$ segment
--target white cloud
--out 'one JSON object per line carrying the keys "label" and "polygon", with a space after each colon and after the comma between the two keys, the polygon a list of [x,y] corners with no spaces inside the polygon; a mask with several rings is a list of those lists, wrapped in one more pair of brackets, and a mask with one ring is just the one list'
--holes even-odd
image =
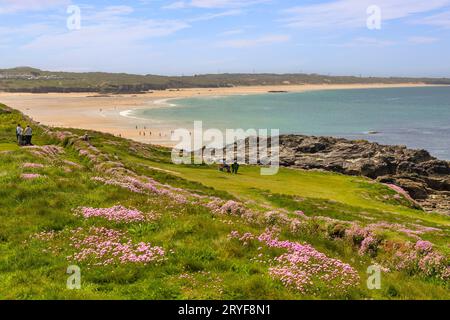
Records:
{"label": "white cloud", "polygon": [[241,15],[243,13],[242,11],[238,9],[233,9],[235,10],[230,10],[217,13],[211,13],[196,17],[188,20],[190,22],[204,21],[211,20],[224,17]]}
{"label": "white cloud", "polygon": [[446,11],[441,13],[429,16],[419,20],[415,21],[416,23],[421,24],[439,27],[446,28],[450,28],[450,11]]}
{"label": "white cloud", "polygon": [[21,11],[38,11],[47,10],[47,9],[60,6],[61,7],[66,6],[71,2],[68,0],[0,0],[0,14],[8,14],[15,13]]}
{"label": "white cloud", "polygon": [[234,8],[241,8],[250,6],[270,1],[268,0],[192,0],[190,1],[178,1],[164,7],[166,9],[181,9],[190,7],[207,9]]}
{"label": "white cloud", "polygon": [[21,48],[29,50],[52,50],[56,51],[73,49],[89,51],[94,45],[97,50],[102,50],[106,52],[127,46],[132,47],[138,44],[141,45],[143,41],[153,38],[169,36],[179,31],[190,27],[189,23],[181,20],[146,19],[133,17],[134,8],[129,6],[110,6],[97,10],[94,8],[87,8],[82,10],[82,25],[81,29],[72,31],[55,27],[49,29],[46,33],[36,36],[27,44]]}
{"label": "white cloud", "polygon": [[113,22],[118,21],[119,24],[124,20],[126,16],[131,14],[134,12],[134,8],[129,6],[109,6],[97,11],[95,8],[82,8],[81,11],[82,18],[82,22],[103,23]]}
{"label": "white cloud", "polygon": [[288,35],[267,35],[252,39],[237,39],[222,41],[217,44],[222,47],[241,48],[255,47],[257,46],[272,45],[278,43],[282,43],[287,42],[292,38]]}
{"label": "white cloud", "polygon": [[384,47],[391,46],[396,44],[396,42],[389,40],[385,40],[376,38],[368,37],[359,37],[354,39],[350,42],[346,43],[338,46],[349,47]]}
{"label": "white cloud", "polygon": [[244,33],[244,30],[242,29],[235,29],[231,30],[225,31],[219,34],[221,36],[230,36]]}
{"label": "white cloud", "polygon": [[163,6],[163,9],[174,9],[174,10],[178,9],[182,9],[187,7],[189,5],[183,1],[179,1],[175,2],[165,6]]}
{"label": "white cloud", "polygon": [[132,46],[136,43],[150,38],[161,37],[170,35],[178,31],[189,27],[189,25],[183,22],[174,20],[145,20],[143,21],[138,21],[109,24],[100,23],[88,26],[83,26],[80,30],[61,32],[43,35],[35,39],[24,47],[25,49],[42,50],[50,49],[51,50],[81,49],[90,50],[94,44],[97,48],[103,48],[106,53],[109,49],[125,46]]}
{"label": "white cloud", "polygon": [[450,0],[379,0],[375,1],[371,0],[338,0],[330,2],[310,5],[298,6],[282,11],[287,16],[283,20],[285,24],[291,27],[308,28],[315,27],[366,27],[366,22],[368,17],[367,12],[368,7],[375,4],[381,8],[382,21],[386,21],[404,18],[420,13],[424,13],[441,8],[450,4]]}
{"label": "white cloud", "polygon": [[414,36],[416,37],[412,37],[408,38],[408,42],[415,44],[430,44],[439,41],[439,39],[434,37]]}

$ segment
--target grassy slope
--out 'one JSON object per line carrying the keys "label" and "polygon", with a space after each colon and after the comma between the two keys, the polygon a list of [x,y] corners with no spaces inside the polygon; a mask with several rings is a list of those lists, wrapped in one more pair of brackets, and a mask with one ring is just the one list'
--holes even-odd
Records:
{"label": "grassy slope", "polygon": [[[282,167],[276,176],[261,176],[259,168],[251,166],[241,167],[239,176],[225,175],[218,171],[215,166],[178,166],[166,161],[162,162],[135,156],[126,151],[114,150],[115,154],[120,155],[121,159],[129,165],[139,170],[141,164],[149,168],[162,169],[172,173],[176,173],[178,177],[197,182],[223,192],[228,193],[244,202],[249,201],[294,210],[304,210],[306,214],[327,216],[332,218],[367,223],[375,221],[384,221],[394,223],[419,223],[426,226],[443,228],[446,232],[444,237],[437,237],[428,234],[424,239],[433,239],[435,243],[440,245],[442,250],[450,253],[448,243],[450,232],[450,219],[441,215],[428,213],[411,208],[407,201],[403,201],[401,206],[398,201],[386,200],[385,196],[396,194],[391,190],[383,185],[372,183],[369,179],[362,177],[352,177],[333,173],[286,169]],[[105,147],[105,151],[114,152],[111,148]],[[302,201],[292,201],[299,197]]]}
{"label": "grassy slope", "polygon": [[[270,299],[339,298],[450,298],[448,287],[436,281],[400,272],[393,272],[383,275],[383,288],[379,291],[371,291],[365,288],[365,269],[372,263],[370,257],[362,257],[346,242],[311,233],[289,235],[290,240],[306,241],[322,252],[351,264],[361,275],[361,286],[347,293],[321,291],[318,295],[301,295],[269,277],[266,266],[251,260],[258,252],[254,247],[243,247],[227,238],[231,231],[261,233],[264,228],[244,223],[239,217],[229,216],[223,218],[212,215],[207,209],[194,205],[180,205],[163,196],[136,194],[120,188],[92,182],[91,178],[100,174],[70,146],[65,147],[65,153],[55,159],[38,158],[26,150],[15,147],[13,134],[16,122],[26,122],[20,113],[0,113],[0,210],[0,298],[15,299],[70,298],[94,298],[179,299],[183,298]],[[264,204],[291,210],[304,210],[308,216],[318,215],[367,223],[375,221],[418,223],[443,229],[442,234],[426,234],[423,238],[433,241],[442,251],[448,250],[450,218],[429,214],[407,207],[404,201],[392,200],[393,192],[382,186],[370,183],[365,179],[325,173],[297,171],[283,169],[279,175],[272,177],[261,177],[255,167],[244,167],[239,177],[222,174],[211,167],[181,167],[170,164],[168,151],[162,148],[146,147],[108,135],[94,133],[93,142],[95,146],[120,160],[127,168],[165,183],[202,194],[238,199],[255,208]],[[82,291],[65,290],[67,261],[65,248],[58,254],[42,254],[45,244],[29,240],[31,235],[41,231],[60,230],[92,225],[103,226],[127,231],[135,242],[145,241],[174,251],[161,266],[148,266],[82,267]],[[73,209],[80,206],[109,207],[117,204],[136,208],[145,212],[154,211],[162,216],[156,222],[133,225],[116,224],[103,221],[83,221],[72,214]],[[35,144],[42,145],[58,143],[36,128]],[[39,172],[47,178],[28,181],[19,178],[23,172]],[[79,163],[83,167],[66,172],[62,159]],[[22,169],[23,162],[38,162],[47,166],[42,169]],[[394,239],[405,239],[404,235],[392,232],[385,235]],[[180,274],[188,274],[188,278],[180,278]]]}

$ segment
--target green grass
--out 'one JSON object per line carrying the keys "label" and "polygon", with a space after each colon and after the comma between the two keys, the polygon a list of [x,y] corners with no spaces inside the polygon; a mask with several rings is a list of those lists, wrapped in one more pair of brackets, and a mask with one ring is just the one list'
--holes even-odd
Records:
{"label": "green grass", "polygon": [[9,143],[1,143],[0,146],[0,152],[3,151],[8,151],[19,150],[19,146],[17,144]]}
{"label": "green grass", "polygon": [[[25,124],[27,119],[13,110],[10,114],[0,111],[0,299],[330,299],[450,299],[448,284],[420,276],[394,271],[383,275],[382,290],[368,290],[365,286],[366,268],[374,262],[370,257],[359,255],[353,246],[344,240],[332,239],[322,232],[311,231],[293,234],[283,228],[282,236],[292,241],[307,242],[323,253],[348,263],[357,270],[361,278],[361,285],[347,292],[330,292],[325,290],[316,295],[300,293],[283,285],[269,276],[267,266],[252,260],[260,252],[255,245],[245,247],[227,237],[232,230],[261,234],[266,227],[247,223],[237,216],[216,216],[204,207],[193,204],[177,204],[167,196],[139,194],[117,187],[94,182],[91,178],[103,174],[84,158],[80,157],[69,142],[61,143],[65,152],[53,159],[38,157],[29,150],[17,147],[14,141],[14,129],[18,122]],[[256,210],[264,206],[287,209],[289,213],[301,209],[310,217],[321,216],[347,221],[358,221],[363,224],[383,221],[439,227],[443,233],[423,235],[444,253],[448,250],[449,236],[449,218],[412,209],[405,200],[395,200],[393,191],[363,178],[327,173],[282,169],[279,175],[271,177],[260,176],[258,167],[243,167],[239,175],[233,176],[221,173],[214,167],[176,166],[170,163],[170,152],[163,148],[143,145],[99,133],[91,133],[93,144],[111,158],[124,164],[126,168],[164,183],[202,195],[239,200]],[[134,242],[147,242],[163,247],[168,253],[168,260],[159,265],[118,265],[103,267],[82,265],[82,289],[74,291],[66,289],[66,269],[72,262],[65,257],[72,253],[66,238],[61,240],[58,254],[45,253],[48,243],[31,239],[32,235],[44,231],[60,231],[64,234],[77,227],[103,226],[127,232]],[[158,214],[159,218],[153,222],[126,225],[98,219],[84,220],[73,215],[73,209],[82,206],[107,208],[118,204]],[[56,144],[55,140],[45,134],[42,128],[35,126],[35,143],[39,145]],[[44,178],[28,181],[21,178],[21,173],[41,173]],[[392,231],[386,237],[395,241],[407,241],[407,237]],[[46,168],[28,169],[21,167],[24,162],[42,163]],[[77,162],[81,167],[68,171],[62,160]],[[85,131],[71,130],[79,134]]]}

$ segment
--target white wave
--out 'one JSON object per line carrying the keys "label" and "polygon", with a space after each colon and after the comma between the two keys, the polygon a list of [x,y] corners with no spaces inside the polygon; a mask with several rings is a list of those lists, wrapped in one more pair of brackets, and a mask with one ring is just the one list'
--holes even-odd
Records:
{"label": "white wave", "polygon": [[152,103],[155,105],[164,106],[175,107],[178,105],[174,103],[169,103],[169,101],[172,101],[177,99],[175,98],[168,98],[164,99],[156,100]]}
{"label": "white wave", "polygon": [[123,117],[135,119],[139,119],[140,120],[144,118],[137,117],[134,115],[135,109],[129,109],[131,110],[126,110],[119,113],[119,115]]}

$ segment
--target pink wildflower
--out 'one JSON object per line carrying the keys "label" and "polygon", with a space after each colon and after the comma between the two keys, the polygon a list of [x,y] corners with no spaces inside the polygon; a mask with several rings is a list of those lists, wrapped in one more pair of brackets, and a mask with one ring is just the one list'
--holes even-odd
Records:
{"label": "pink wildflower", "polygon": [[71,246],[77,250],[74,254],[68,257],[68,260],[72,260],[78,262],[84,262],[89,265],[104,266],[118,263],[123,264],[133,263],[134,264],[142,264],[157,263],[165,260],[165,252],[163,248],[142,242],[134,245],[131,240],[122,233],[122,232],[110,229],[93,227],[86,231],[81,228],[72,231]]}
{"label": "pink wildflower", "polygon": [[21,178],[27,180],[32,180],[40,178],[41,178],[45,177],[39,174],[32,174],[26,173],[21,175]]}
{"label": "pink wildflower", "polygon": [[92,208],[84,207],[77,210],[84,218],[101,217],[106,219],[110,221],[130,223],[135,222],[139,222],[143,221],[147,219],[154,218],[153,216],[146,216],[138,210],[132,209],[128,209],[122,206],[115,206],[111,208]]}
{"label": "pink wildflower", "polygon": [[44,168],[44,165],[35,163],[25,163],[21,166],[24,168]]}
{"label": "pink wildflower", "polygon": [[432,243],[427,241],[420,240],[418,241],[417,241],[415,245],[415,249],[419,252],[424,253],[432,251],[433,247],[433,245]]}
{"label": "pink wildflower", "polygon": [[[301,244],[296,242],[284,241],[278,240],[274,235],[276,231],[272,229],[265,232],[258,237],[248,234],[240,235],[237,231],[233,231],[230,237],[234,238],[246,243],[255,239],[264,244],[270,248],[284,249],[288,252],[277,257],[272,261],[276,264],[268,270],[271,276],[281,281],[285,286],[294,288],[302,293],[307,293],[314,290],[316,281],[320,282],[330,289],[344,291],[351,287],[356,286],[359,282],[359,275],[351,266],[336,259],[329,258],[325,254],[321,253],[308,244]],[[259,252],[257,262],[264,256]]]}

